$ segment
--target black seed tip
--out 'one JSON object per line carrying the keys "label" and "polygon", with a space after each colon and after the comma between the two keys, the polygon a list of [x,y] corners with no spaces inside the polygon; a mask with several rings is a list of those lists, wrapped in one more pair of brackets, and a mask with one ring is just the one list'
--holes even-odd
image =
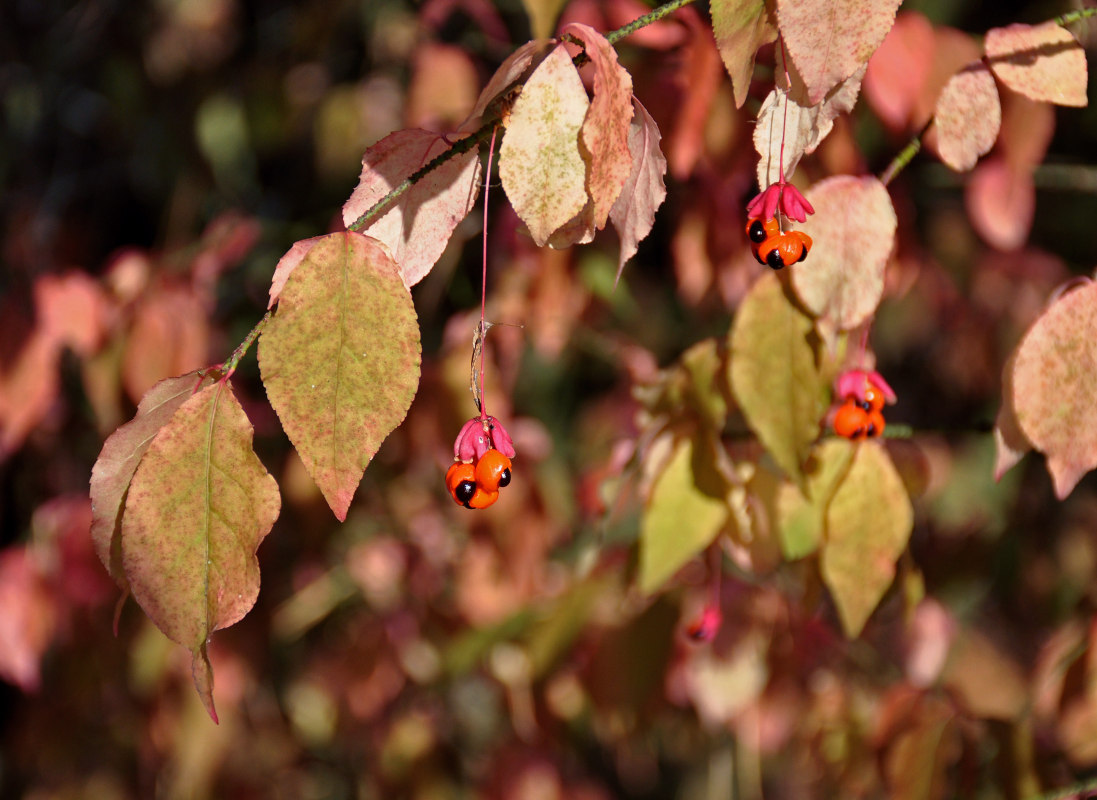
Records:
{"label": "black seed tip", "polygon": [[454,491],[455,496],[460,503],[467,505],[474,495],[476,490],[476,486],[475,482],[466,480],[458,484]]}
{"label": "black seed tip", "polygon": [[755,220],[751,225],[749,231],[749,239],[756,244],[761,244],[766,238],[766,232],[763,223],[759,220]]}
{"label": "black seed tip", "polygon": [[776,271],[786,266],[778,249],[775,248],[767,253],[765,260],[766,264]]}
{"label": "black seed tip", "polygon": [[511,481],[511,471],[508,469],[504,469],[500,474],[498,486],[501,488],[505,487],[509,485]]}
{"label": "black seed tip", "polygon": [[876,437],[877,433],[876,427],[874,423],[869,423],[867,429],[866,435],[869,437]]}
{"label": "black seed tip", "polygon": [[803,247],[800,255],[798,259],[797,258],[797,263],[802,262],[805,260],[808,254],[808,250],[807,247]]}

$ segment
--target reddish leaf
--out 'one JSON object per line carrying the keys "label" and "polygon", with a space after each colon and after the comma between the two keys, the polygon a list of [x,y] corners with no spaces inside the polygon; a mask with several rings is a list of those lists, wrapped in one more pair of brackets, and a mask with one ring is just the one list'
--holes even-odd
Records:
{"label": "reddish leaf", "polygon": [[1070,32],[1054,22],[1048,22],[1035,26],[1019,24],[988,30],[985,41],[987,60],[995,75],[1009,88],[1033,100],[1080,107],[1087,105],[1087,65],[1084,50]]}
{"label": "reddish leaf", "polygon": [[131,398],[136,402],[158,382],[169,377],[198,369],[208,364],[209,337],[206,310],[190,288],[181,286],[155,288],[138,305],[123,359],[123,385]]}
{"label": "reddish leaf", "polygon": [[108,309],[106,297],[96,281],[84,273],[72,272],[66,274],[44,276],[36,280],[34,288],[36,313],[39,327],[44,333],[59,344],[70,348],[79,355],[86,357],[92,355],[99,346],[107,320]]}
{"label": "reddish leaf", "polygon": [[277,263],[273,276],[269,294],[268,311],[276,303],[290,275],[306,256],[315,244],[325,238],[324,236],[316,236],[295,242]]}
{"label": "reddish leaf", "polygon": [[1097,392],[1097,296],[1097,283],[1088,283],[1061,296],[1031,327],[1013,355],[1012,402],[1019,428],[1034,448],[1045,454],[1058,498],[1065,498],[1084,474],[1097,466],[1097,405],[1092,401]]}
{"label": "reddish leaf", "polygon": [[499,171],[503,186],[515,211],[527,226],[536,244],[543,247],[555,231],[581,212],[587,203],[586,166],[578,145],[578,136],[589,106],[586,91],[564,46],[560,45],[540,64],[526,83],[511,112],[499,156]]}
{"label": "reddish leaf", "polygon": [[687,24],[690,35],[678,58],[678,68],[674,80],[677,90],[674,100],[673,125],[669,131],[664,145],[672,175],[684,181],[693,173],[698,161],[706,152],[706,131],[711,125],[714,101],[723,82],[725,73],[708,25],[702,23],[694,11],[687,7],[679,17]]}
{"label": "reddish leaf", "polygon": [[660,133],[655,122],[637,99],[633,98],[634,114],[629,131],[628,143],[632,160],[631,170],[619,195],[610,212],[610,219],[617,231],[621,241],[617,280],[621,277],[625,263],[636,253],[639,242],[647,236],[654,224],[655,213],[666,197],[664,179],[667,169],[667,163],[659,147]]}
{"label": "reddish leaf", "polygon": [[491,78],[480,94],[468,120],[461,126],[466,129],[479,127],[481,118],[492,103],[522,79],[530,71],[533,65],[539,63],[539,57],[551,43],[547,40],[533,40],[524,44],[508,56]]}
{"label": "reddish leaf", "polygon": [[1035,211],[1035,187],[1030,168],[1011,168],[1003,159],[992,157],[977,165],[966,187],[965,200],[969,216],[976,231],[991,245],[1003,251],[1015,250],[1021,247],[1027,239]]}
{"label": "reddish leaf", "polygon": [[936,148],[941,158],[948,166],[957,171],[966,171],[972,168],[980,157],[989,151],[997,139],[1001,125],[1002,111],[995,81],[985,64],[979,63],[958,73],[946,84],[938,100],[934,116],[936,131]]}
{"label": "reddish leaf", "polygon": [[14,363],[6,370],[0,372],[0,461],[21,446],[26,436],[42,422],[57,397],[58,385],[59,346],[53,335],[37,328],[19,352]]}
{"label": "reddish leaf", "polygon": [[383,440],[403,420],[418,385],[420,357],[419,332],[412,299],[384,245],[370,238],[349,232],[324,236],[290,275],[276,311],[260,338],[259,361],[268,396],[294,446],[337,517],[343,520],[362,474]]}
{"label": "reddish leaf", "polygon": [[848,330],[862,323],[873,314],[882,296],[886,263],[894,244],[897,221],[887,189],[875,177],[834,176],[814,185],[806,195],[817,211],[802,228],[815,241],[806,261],[791,267],[792,285],[806,309],[816,316],[822,331]]}
{"label": "reddish leaf", "polygon": [[56,603],[32,556],[32,552],[27,547],[10,547],[0,550],[0,608],[4,609],[0,617],[0,678],[19,687],[25,691],[36,691],[40,685],[40,664],[42,656],[53,639],[57,625]]}
{"label": "reddish leaf", "polygon": [[853,0],[777,0],[778,27],[790,56],[807,87],[807,99],[811,105],[821,102],[832,89],[864,66],[891,28],[900,0],[874,0],[870,3]]}
{"label": "reddish leaf", "polygon": [[742,107],[746,99],[753,73],[756,51],[762,46],[777,39],[777,31],[769,19],[764,0],[713,0],[710,5],[713,29],[720,55],[731,79],[736,107]]}
{"label": "reddish leaf", "polygon": [[466,50],[456,46],[434,42],[424,42],[415,49],[412,80],[409,87],[405,111],[405,124],[414,128],[427,128],[433,130],[455,130],[476,103],[479,80],[475,66]]}
{"label": "reddish leaf", "polygon": [[747,422],[780,467],[800,486],[804,484],[803,467],[813,442],[818,436],[820,420],[824,414],[823,385],[816,366],[814,350],[809,340],[813,332],[813,322],[787,298],[776,275],[767,271],[754,285],[738,309],[730,334],[732,390]]}
{"label": "reddish leaf", "polygon": [[[370,236],[387,246],[399,268],[405,286],[409,288],[426,276],[442,254],[454,229],[472,208],[479,190],[480,163],[477,150],[473,150],[449,160],[412,185],[386,211],[367,226]],[[359,183],[343,208],[343,223],[349,228],[373,205],[412,174],[449,148],[450,144],[438,134],[422,130],[402,130],[391,134],[369,148],[363,156],[363,167]]]}
{"label": "reddish leaf", "polygon": [[633,117],[632,96],[632,81],[628,72],[619,65],[616,52],[603,35],[586,25],[572,24],[563,29],[563,34],[574,36],[581,40],[594,68],[593,95],[580,135],[588,165],[587,187],[593,206],[593,222],[596,229],[604,228],[611,209],[619,196],[632,168],[633,160],[629,145],[630,124]]}
{"label": "reddish leaf", "polygon": [[197,391],[210,383],[212,378],[194,372],[161,381],[142,398],[134,418],[119,428],[106,440],[91,472],[90,491],[92,503],[91,535],[98,557],[118,586],[128,593],[128,585],[121,559],[121,530],[122,514],[130,482],[144,454],[161,428],[169,422],[179,407]]}
{"label": "reddish leaf", "polygon": [[906,547],[913,525],[913,511],[902,481],[886,451],[879,442],[870,440],[859,443],[851,465],[826,510],[826,537],[820,564],[823,578],[833,597],[846,635],[853,638],[859,634],[868,618],[894,579],[895,563]]}
{"label": "reddish leaf", "polygon": [[1018,665],[983,635],[973,631],[966,631],[958,636],[954,643],[942,675],[942,682],[959,697],[967,711],[976,717],[1008,721],[1015,719],[1024,712],[1029,699],[1028,687]]}
{"label": "reddish leaf", "polygon": [[934,36],[933,26],[925,16],[918,12],[901,12],[896,16],[895,23],[880,46],[870,59],[864,81],[865,97],[883,122],[892,128],[903,129],[909,125],[917,102],[929,77],[933,60]]}
{"label": "reddish leaf", "polygon": [[1003,96],[1003,119],[997,147],[1010,168],[1031,170],[1042,162],[1055,130],[1055,112],[1053,107],[1046,103],[1034,101],[1014,92],[1007,91]]}
{"label": "reddish leaf", "polygon": [[911,124],[914,129],[919,128],[931,119],[941,92],[950,79],[959,71],[980,60],[981,50],[970,34],[945,26],[933,27],[933,50],[922,55],[925,61],[929,62],[929,75],[923,84],[912,113]]}
{"label": "reddish leaf", "polygon": [[[134,598],[166,636],[190,649],[197,662],[202,660],[209,635],[238,621],[253,607],[259,591],[259,568],[255,552],[279,515],[280,501],[277,485],[252,450],[252,427],[226,381],[208,386],[183,403],[165,426],[159,430],[134,474],[125,503],[121,536],[122,561]],[[196,680],[195,685],[215,720],[211,693],[213,683]]]}

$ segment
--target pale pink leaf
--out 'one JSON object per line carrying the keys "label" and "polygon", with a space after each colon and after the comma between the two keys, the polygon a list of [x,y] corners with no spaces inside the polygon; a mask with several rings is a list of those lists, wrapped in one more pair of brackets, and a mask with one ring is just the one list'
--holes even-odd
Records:
{"label": "pale pink leaf", "polygon": [[539,61],[541,54],[548,48],[551,40],[535,39],[524,44],[508,56],[496,71],[480,94],[468,120],[462,125],[463,129],[478,128],[485,113],[493,103],[526,76]]}
{"label": "pale pink leaf", "polygon": [[476,68],[468,51],[460,46],[426,41],[415,47],[412,78],[408,90],[405,111],[405,124],[414,128],[427,128],[433,130],[453,130],[464,120],[476,101],[479,82]]}
{"label": "pale pink leaf", "polygon": [[[916,98],[910,119],[911,127],[918,129],[931,119],[939,97],[946,84],[957,72],[980,59],[982,50],[970,34],[947,26],[936,26],[932,28],[933,37],[931,49],[923,53],[923,59],[929,63],[928,76],[922,84],[921,91]],[[930,135],[934,131],[930,127]]]}
{"label": "pale pink leaf", "polygon": [[801,228],[814,240],[807,259],[791,268],[792,285],[805,308],[817,317],[820,326],[834,330],[848,330],[862,323],[872,315],[882,296],[886,263],[894,244],[897,218],[886,188],[876,177],[833,176],[812,186],[806,195],[817,211]]}
{"label": "pale pink leaf", "polygon": [[65,274],[44,276],[37,279],[34,286],[35,305],[39,328],[49,337],[84,357],[92,355],[99,345],[107,322],[108,307],[106,298],[98,283],[85,273],[73,271]]}
{"label": "pale pink leaf", "polygon": [[136,402],[158,382],[169,377],[202,368],[209,364],[209,328],[206,309],[202,300],[189,285],[163,285],[147,293],[137,307],[123,357],[122,372],[123,385],[131,398]]}
{"label": "pale pink leaf", "polygon": [[988,62],[995,75],[1009,88],[1033,100],[1068,106],[1082,107],[1087,105],[1087,64],[1084,50],[1070,32],[1054,22],[1047,22],[1037,25],[1015,24],[1002,28],[988,30],[985,41],[985,50]]}
{"label": "pale pink leaf", "polygon": [[1015,92],[1007,92],[1003,97],[1003,118],[998,143],[998,149],[1007,164],[1014,169],[1031,170],[1042,162],[1055,130],[1055,110],[1051,104],[1031,100]]}
{"label": "pale pink leaf", "polygon": [[1000,250],[1007,251],[1016,250],[1024,244],[1030,231],[1035,209],[1035,188],[1030,168],[1013,168],[1000,158],[992,157],[977,165],[966,187],[965,203],[974,228],[987,243]]}
{"label": "pale pink leaf", "polygon": [[986,65],[980,62],[971,67],[960,71],[947,83],[938,100],[934,117],[937,135],[936,148],[943,162],[956,171],[966,171],[974,167],[979,158],[989,152],[999,134],[1002,118],[1002,111],[997,88],[994,79]]}
{"label": "pale pink leaf", "polygon": [[888,127],[899,129],[905,128],[910,122],[919,97],[930,74],[934,44],[933,24],[920,12],[901,12],[896,16],[895,23],[880,46],[869,61],[864,83],[865,98]]}
{"label": "pale pink leaf", "polygon": [[618,233],[621,243],[617,280],[619,280],[625,264],[636,252],[640,241],[647,236],[654,224],[655,213],[666,197],[664,179],[667,169],[667,163],[660,149],[660,132],[655,122],[635,97],[633,103],[635,110],[629,132],[629,146],[632,156],[631,171],[619,196],[610,212],[610,218]]}
{"label": "pale pink leaf", "polygon": [[778,0],[777,5],[778,28],[790,55],[807,87],[807,99],[810,105],[820,103],[832,89],[864,66],[891,28],[900,0]]}
{"label": "pale pink leaf", "polygon": [[54,336],[41,328],[36,328],[7,369],[0,365],[0,461],[20,447],[28,434],[42,422],[49,412],[58,395],[59,387],[59,368],[61,349]]}
{"label": "pale pink leaf", "polygon": [[325,236],[316,236],[295,242],[277,263],[273,276],[269,294],[268,310],[274,306],[290,275],[306,256],[309,251],[318,241],[322,240]]}
{"label": "pale pink leaf", "polygon": [[579,134],[589,106],[586,91],[566,49],[560,44],[539,65],[526,83],[511,111],[499,156],[499,170],[502,184],[515,211],[527,226],[535,243],[540,246],[546,244],[554,231],[563,226],[583,209],[588,201],[586,186],[587,165],[579,149]]}
{"label": "pale pink leaf", "polygon": [[634,162],[629,147],[630,124],[633,116],[631,75],[618,63],[616,51],[602,35],[587,25],[572,24],[563,29],[563,34],[569,34],[581,40],[594,69],[593,96],[580,132],[584,156],[588,163],[587,187],[593,206],[593,222],[596,229],[604,228],[611,209],[620,194]]}
{"label": "pale pink leaf", "polygon": [[770,20],[764,0],[711,0],[710,11],[715,38],[722,60],[731,80],[736,107],[742,107],[746,99],[753,73],[756,53],[760,47],[776,39],[778,33]]}
{"label": "pale pink leaf", "polygon": [[58,622],[57,601],[28,547],[14,546],[0,550],[0,608],[4,609],[0,617],[0,679],[20,687],[23,691],[30,692],[38,690],[41,684],[40,664],[43,655],[55,636]]}
{"label": "pale pink leaf", "polygon": [[[471,210],[479,191],[480,162],[476,148],[450,159],[413,184],[380,216],[366,226],[370,236],[387,246],[399,268],[405,286],[410,288],[427,275],[443,252],[453,231]],[[413,174],[451,146],[443,136],[426,130],[402,130],[391,134],[366,150],[363,159],[363,167],[359,183],[343,208],[343,223],[349,228],[372,206]]]}
{"label": "pale pink leaf", "polygon": [[1097,356],[1097,283],[1088,281],[1083,285],[1065,293],[1041,315],[1026,334],[1013,356],[1012,403],[1020,430],[1036,450],[1045,454],[1058,498],[1065,498],[1084,474],[1097,466]]}

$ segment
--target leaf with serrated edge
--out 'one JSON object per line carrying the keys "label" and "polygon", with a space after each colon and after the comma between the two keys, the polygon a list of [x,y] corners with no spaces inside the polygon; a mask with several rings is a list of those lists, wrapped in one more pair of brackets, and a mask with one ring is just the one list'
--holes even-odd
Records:
{"label": "leaf with serrated edge", "polygon": [[715,39],[722,59],[731,80],[736,107],[741,108],[745,102],[753,73],[756,52],[762,46],[776,40],[777,32],[770,22],[764,0],[711,0],[710,9]]}
{"label": "leaf with serrated edge", "polygon": [[565,27],[561,33],[581,39],[594,70],[593,96],[580,132],[581,141],[585,149],[583,154],[589,165],[587,187],[593,206],[593,224],[596,229],[602,229],[631,171],[633,160],[629,145],[630,124],[633,116],[631,75],[618,63],[616,51],[602,35],[587,25],[573,23]]}
{"label": "leaf with serrated edge", "polygon": [[[187,399],[156,435],[137,468],[127,494],[121,534],[122,563],[134,597],[160,630],[198,657],[211,634],[240,620],[253,607],[259,591],[259,567],[255,552],[278,516],[280,508],[279,488],[252,450],[252,427],[226,380],[209,386]],[[195,684],[213,717],[211,685]]]}
{"label": "leaf with serrated edge", "polygon": [[808,90],[807,97],[809,104],[819,103],[831,89],[863,67],[891,28],[901,0],[877,0],[867,3],[862,0],[777,0],[778,27],[791,58],[804,80]]}
{"label": "leaf with serrated edge", "polygon": [[[383,214],[368,225],[369,236],[385,244],[399,268],[405,285],[410,288],[426,276],[442,254],[455,228],[471,211],[479,190],[480,163],[478,151],[474,148],[447,161],[409,187]],[[445,138],[434,132],[413,129],[396,131],[366,150],[359,183],[343,208],[343,223],[349,227],[372,206],[407,178],[452,146]]]}
{"label": "leaf with serrated edge", "polygon": [[826,537],[821,556],[822,577],[832,595],[846,636],[856,637],[894,579],[896,562],[906,547],[913,525],[913,511],[902,481],[885,449],[879,442],[870,440],[859,443],[850,468],[831,499],[825,515]]}
{"label": "leaf with serrated edge", "polygon": [[649,594],[657,590],[687,562],[711,544],[727,522],[728,509],[725,503],[701,492],[696,484],[692,468],[693,446],[687,439],[677,445],[669,462],[653,487],[651,498],[641,523],[639,581],[641,593]]}
{"label": "leaf with serrated edge", "polygon": [[545,245],[553,233],[580,212],[589,200],[586,185],[586,164],[580,152],[578,137],[590,103],[582,82],[565,48],[560,44],[540,64],[528,80],[510,113],[499,156],[499,172],[504,189],[515,211],[528,228],[537,246]]}
{"label": "leaf with serrated edge", "polygon": [[834,176],[813,185],[806,195],[816,211],[801,228],[814,240],[808,259],[791,267],[791,284],[804,307],[817,317],[821,331],[848,330],[870,318],[882,298],[886,263],[894,244],[897,219],[887,190],[876,177]]}
{"label": "leaf with serrated edge", "polygon": [[777,488],[775,499],[778,537],[784,557],[788,560],[803,558],[815,552],[823,541],[825,512],[832,497],[849,466],[853,455],[853,445],[844,439],[832,438],[819,443],[812,454],[813,469],[805,475],[807,491],[802,491],[792,483],[784,482]]}
{"label": "leaf with serrated edge", "polygon": [[343,520],[365,468],[389,433],[403,421],[419,383],[420,337],[414,305],[385,246],[370,237],[348,232],[328,235],[315,245],[289,278],[278,305],[259,342],[259,362],[268,397],[305,466],[337,517]]}
{"label": "leaf with serrated edge", "polygon": [[632,166],[631,171],[610,213],[610,219],[618,233],[621,243],[618,269],[616,280],[620,278],[625,264],[636,252],[640,241],[647,236],[654,224],[655,213],[666,197],[664,178],[667,171],[667,162],[660,149],[660,133],[655,122],[637,99],[633,98],[635,113],[630,127],[628,143],[632,156]]}
{"label": "leaf with serrated edge", "polygon": [[1097,367],[1097,283],[1088,283],[1063,295],[1035,321],[1015,351],[1012,378],[1013,406],[1020,429],[1034,447],[1045,455],[1058,498],[1065,498],[1085,473],[1097,466]]}
{"label": "leaf with serrated edge", "polygon": [[995,75],[1009,88],[1033,100],[1068,106],[1083,107],[1087,105],[1087,87],[1088,73],[1085,53],[1082,47],[1069,31],[1052,21],[1034,26],[1019,24],[988,30],[985,40],[985,50],[988,62]]}
{"label": "leaf with serrated edge", "polygon": [[730,332],[730,374],[733,393],[748,424],[783,471],[799,485],[803,485],[802,466],[819,431],[820,420],[824,413],[823,388],[810,338],[813,334],[813,321],[789,302],[775,273],[766,272],[753,286],[739,307]]}
{"label": "leaf with serrated edge", "polygon": [[995,80],[984,63],[979,63],[959,72],[950,79],[939,97],[934,116],[937,139],[937,150],[943,162],[956,171],[966,171],[972,168],[980,157],[989,151],[997,139],[1001,127],[1002,109]]}
{"label": "leaf with serrated edge", "polygon": [[91,535],[97,555],[110,575],[123,591],[129,590],[121,559],[121,531],[122,513],[130,483],[141,460],[159,430],[170,421],[177,409],[199,390],[210,383],[211,379],[195,372],[160,381],[143,397],[133,419],[116,430],[105,442],[92,470],[90,484],[92,511]]}

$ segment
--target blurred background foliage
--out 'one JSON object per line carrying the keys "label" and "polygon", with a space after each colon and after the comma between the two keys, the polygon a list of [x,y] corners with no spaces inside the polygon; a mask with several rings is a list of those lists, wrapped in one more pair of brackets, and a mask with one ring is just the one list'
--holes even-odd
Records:
{"label": "blurred background foliage", "polygon": [[[916,501],[916,530],[893,589],[858,642],[841,640],[831,606],[791,563],[750,571],[725,556],[724,629],[712,647],[693,647],[681,632],[705,601],[705,566],[691,564],[665,596],[643,599],[631,586],[644,476],[631,461],[640,385],[675,392],[675,358],[696,341],[725,334],[738,300],[758,274],[739,229],[755,173],[749,121],[772,81],[764,52],[746,110],[737,113],[700,6],[625,42],[620,56],[661,129],[670,166],[668,205],[615,291],[616,243],[610,236],[571,251],[539,251],[525,238],[497,188],[490,223],[489,319],[523,325],[492,330],[488,402],[516,439],[515,483],[490,513],[468,514],[447,500],[441,480],[453,434],[474,409],[466,386],[478,288],[479,212],[460,226],[445,256],[414,294],[425,341],[423,383],[410,415],[371,464],[345,525],[335,523],[265,405],[253,358],[245,359],[233,383],[257,429],[257,449],[283,489],[283,515],[259,552],[264,584],[256,610],[212,643],[221,726],[212,726],[191,689],[186,658],[129,603],[112,637],[115,591],[90,550],[87,478],[101,444],[156,379],[223,360],[263,313],[273,265],[292,242],[336,227],[366,146],[399,127],[456,128],[495,66],[530,34],[526,6],[516,0],[337,0],[323,4],[261,0],[11,0],[0,7],[3,217],[0,340],[0,796],[29,798],[248,797],[326,798],[1023,797],[1093,777],[1097,758],[1097,480],[1089,476],[1060,504],[1036,455],[995,484],[990,424],[998,406],[1002,362],[1056,285],[1097,263],[1097,107],[1057,110],[1028,245],[1006,253],[982,244],[964,212],[964,179],[923,154],[892,185],[901,239],[870,341],[900,400],[891,420],[914,426],[914,439],[890,443]],[[801,169],[805,178],[882,169],[910,136],[887,128],[864,101]],[[976,35],[995,25],[1041,21],[1067,9],[1057,3],[924,0],[902,6]],[[571,0],[563,14],[607,31],[645,12],[639,0]]]}

